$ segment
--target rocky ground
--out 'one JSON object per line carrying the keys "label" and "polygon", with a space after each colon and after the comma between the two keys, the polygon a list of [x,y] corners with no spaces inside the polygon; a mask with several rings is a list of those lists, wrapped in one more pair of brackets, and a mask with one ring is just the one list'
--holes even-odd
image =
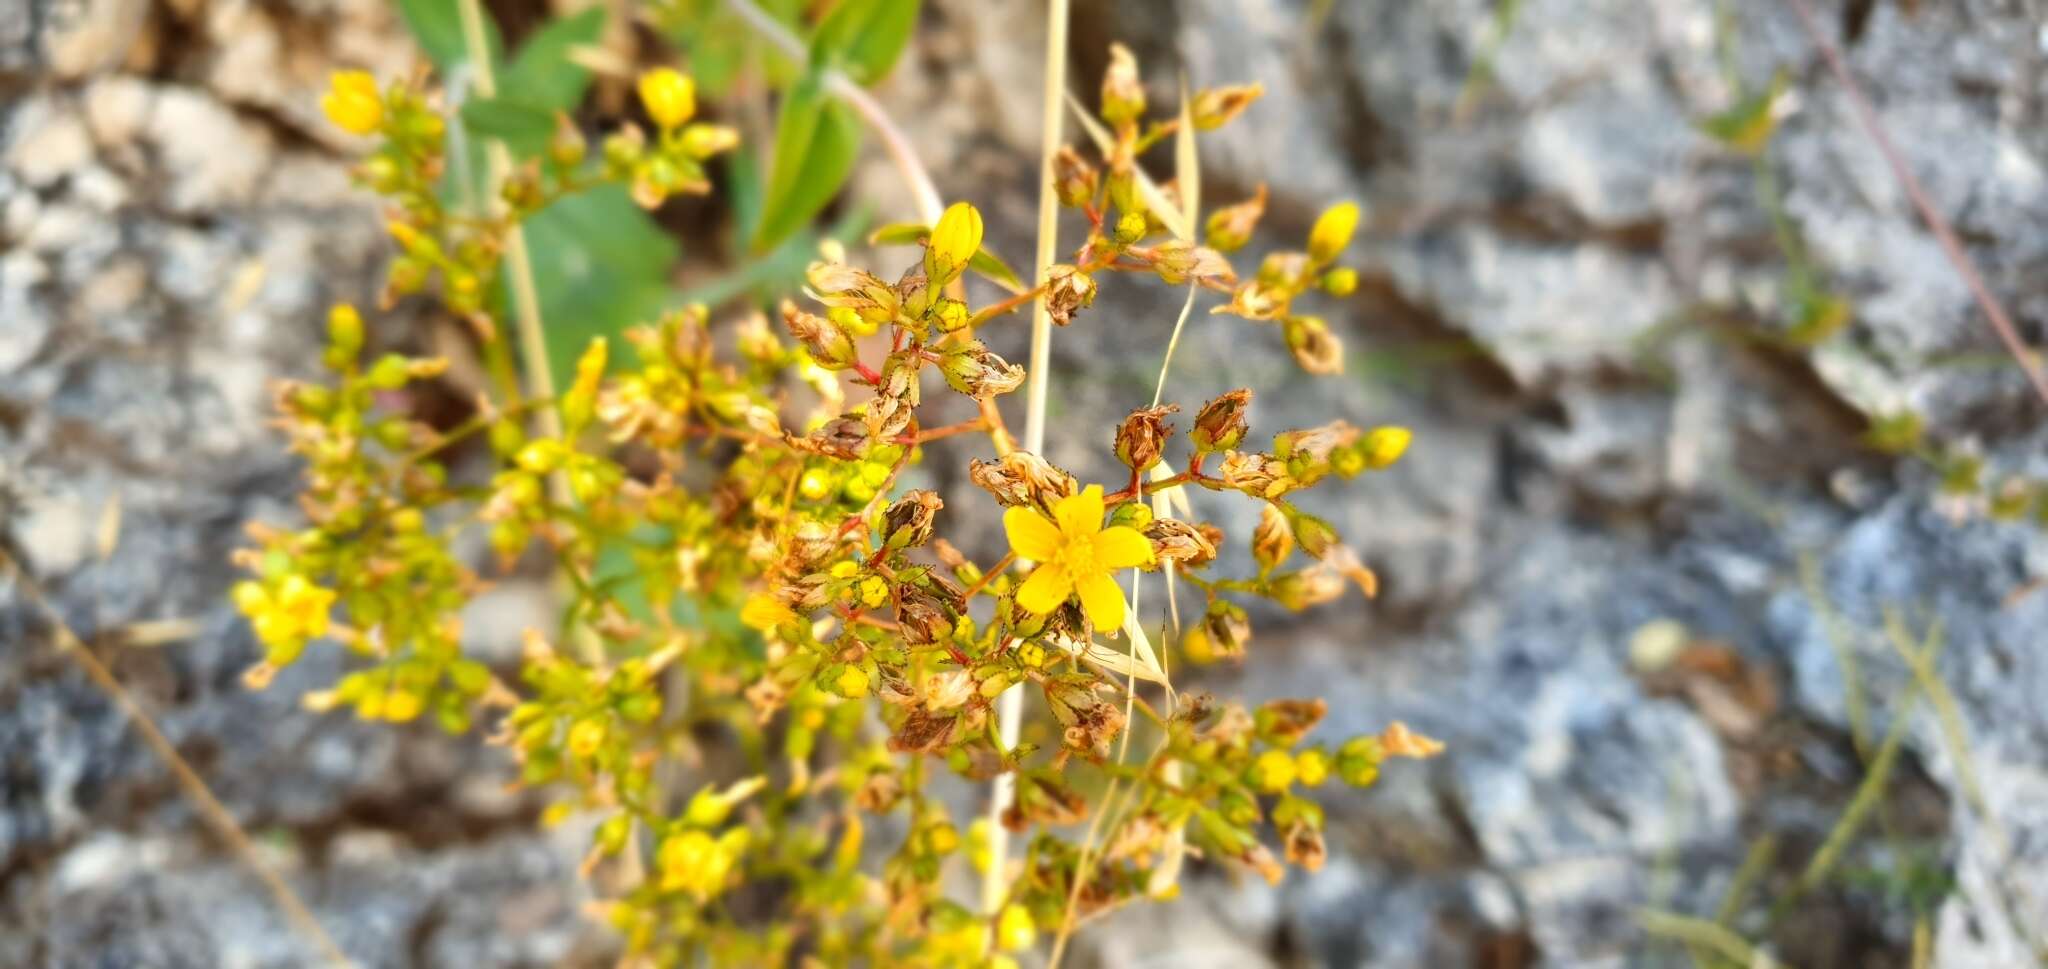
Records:
{"label": "rocky ground", "polygon": [[[2047,919],[2048,539],[1942,497],[1924,463],[1875,457],[1855,441],[1874,415],[1920,411],[1935,439],[1975,448],[2000,469],[2048,476],[2041,413],[1782,3],[1731,4],[1734,69],[1754,86],[1783,67],[1797,95],[1769,162],[1816,267],[1857,309],[1848,331],[1810,353],[1759,338],[1782,328],[1784,263],[1750,166],[1692,126],[1730,102],[1708,0],[1527,0],[1494,59],[1496,86],[1460,101],[1473,61],[1494,47],[1491,2],[1366,0],[1329,4],[1324,22],[1295,2],[1079,4],[1074,70],[1094,77],[1111,38],[1131,42],[1164,103],[1179,71],[1197,84],[1262,79],[1266,101],[1204,148],[1204,194],[1221,203],[1270,184],[1269,232],[1298,238],[1321,205],[1348,196],[1369,206],[1361,296],[1326,310],[1351,352],[1347,377],[1301,379],[1273,329],[1196,316],[1168,393],[1192,404],[1232,385],[1267,386],[1253,417],[1270,431],[1338,417],[1413,425],[1418,444],[1398,469],[1317,497],[1387,581],[1384,596],[1291,621],[1263,615],[1252,663],[1200,675],[1219,694],[1329,696],[1335,734],[1404,718],[1451,749],[1363,794],[1333,797],[1330,865],[1272,889],[1206,872],[1178,904],[1124,914],[1083,939],[1097,965],[1610,966],[1683,963],[1638,928],[1640,906],[1711,915],[1756,842],[1776,843],[1742,930],[1796,967],[1908,965],[1917,920],[1940,967],[2024,967]],[[304,0],[265,6],[204,0],[0,1],[0,501],[8,541],[354,957],[374,966],[601,963],[609,942],[582,917],[576,832],[536,834],[534,801],[505,791],[506,764],[480,744],[299,711],[292,695],[332,675],[310,659],[264,694],[239,683],[254,647],[223,599],[243,521],[288,518],[295,471],[266,427],[265,380],[311,372],[324,305],[373,292],[385,250],[372,202],[347,184],[346,151],[317,118],[316,93],[337,64],[401,74],[413,57],[378,0]],[[0,966],[294,966],[313,958],[263,892],[213,839],[115,708],[59,652],[17,586],[0,587]],[[2048,64],[2039,2],[1871,3],[1848,55],[1911,164],[2035,343],[2048,305],[2038,268],[2048,247]],[[880,92],[951,195],[973,198],[995,227],[1031,224],[1041,29],[1035,4],[928,3],[917,49]],[[1094,311],[1053,345],[1060,412],[1108,418],[1145,402],[1176,306],[1151,287],[1109,286]],[[1764,923],[1866,777],[1856,735],[1873,746],[1903,709],[1905,742],[1873,830],[1784,920]],[[1916,634],[1941,621],[1937,675],[1955,703],[1906,706],[1916,678],[1883,631],[1890,614]],[[155,648],[113,642],[135,622],[192,620],[192,637]],[[877,157],[856,184],[885,211],[908,211],[892,170]],[[1101,442],[1062,440],[1048,456],[1080,472],[1106,468]],[[494,629],[517,631],[518,591],[493,600]],[[1015,232],[991,240],[1014,258],[1031,247]]]}

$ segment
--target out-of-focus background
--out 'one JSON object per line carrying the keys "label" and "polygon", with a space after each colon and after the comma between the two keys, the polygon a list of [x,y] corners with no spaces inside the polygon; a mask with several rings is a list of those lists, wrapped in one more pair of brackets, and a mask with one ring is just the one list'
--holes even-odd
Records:
{"label": "out-of-focus background", "polygon": [[[1133,909],[1083,932],[1077,958],[1090,966],[1733,966],[1721,939],[1682,945],[1644,929],[1644,910],[1726,920],[1730,937],[1798,967],[2031,967],[2048,939],[2048,547],[2036,525],[1992,521],[1986,505],[2005,475],[2048,477],[2044,413],[1783,0],[1084,1],[1075,9],[1070,62],[1087,101],[1114,39],[1132,46],[1159,105],[1178,87],[1260,80],[1266,98],[1203,147],[1204,197],[1220,205],[1270,186],[1269,237],[1295,242],[1323,205],[1350,197],[1371,213],[1350,260],[1364,267],[1359,294],[1325,311],[1348,350],[1345,376],[1301,376],[1273,328],[1197,315],[1168,393],[1190,405],[1236,385],[1261,386],[1254,427],[1263,433],[1331,419],[1412,425],[1417,441],[1399,468],[1312,496],[1385,579],[1384,593],[1294,618],[1262,615],[1250,662],[1193,674],[1219,695],[1329,697],[1331,734],[1372,732],[1396,717],[1447,743],[1448,753],[1359,793],[1329,792],[1330,862],[1274,887],[1203,868],[1176,903]],[[239,682],[258,651],[225,598],[244,521],[291,521],[296,470],[267,421],[266,381],[314,374],[327,304],[372,301],[390,248],[373,201],[347,177],[353,144],[321,119],[317,98],[338,67],[400,77],[426,63],[405,23],[384,0],[0,0],[0,518],[6,543],[351,954],[369,966],[606,965],[614,943],[582,913],[582,831],[543,832],[503,753],[470,739],[301,711],[296,692],[331,680],[340,659],[319,648],[267,693]],[[13,582],[0,585],[0,966],[297,966],[315,959],[260,885],[215,841],[127,719],[55,646],[50,627]],[[2008,0],[1806,0],[2029,342],[2048,315],[2048,9]],[[997,251],[1028,263],[1039,128],[1041,3],[928,0],[911,51],[878,90],[947,195],[982,207]],[[1055,415],[1102,425],[1146,401],[1179,299],[1158,287],[1110,280],[1099,303],[1053,342]],[[725,279],[718,202],[668,207],[652,225],[679,243],[665,278],[682,289]],[[472,650],[510,664],[521,627],[544,622],[545,581],[511,579],[470,610]],[[1777,133],[1758,163],[1701,129],[1784,72]],[[834,217],[913,218],[896,171],[871,147]],[[1905,413],[1921,420],[1929,454],[1890,458],[1864,438]],[[460,330],[410,304],[376,319],[418,348]],[[1112,467],[1107,441],[1064,437],[1047,456],[1087,477]],[[491,4],[514,43],[550,16],[543,0]],[[1988,469],[1977,498],[1942,488],[1973,455]],[[607,41],[644,60],[665,49],[628,29]],[[617,109],[625,88],[600,79],[586,110]],[[1814,334],[1816,310],[1849,310],[1841,330]],[[1021,322],[992,341],[1021,360]]]}

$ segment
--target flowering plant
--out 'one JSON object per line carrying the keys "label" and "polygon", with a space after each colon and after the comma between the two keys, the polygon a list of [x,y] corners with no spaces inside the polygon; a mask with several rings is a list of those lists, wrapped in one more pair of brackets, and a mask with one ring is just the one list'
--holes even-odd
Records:
{"label": "flowering plant", "polygon": [[[653,134],[627,122],[609,133],[596,160],[567,116],[523,158],[497,158],[495,204],[455,208],[439,193],[455,118],[427,86],[338,73],[324,110],[343,129],[376,140],[360,178],[391,201],[390,232],[399,245],[386,299],[430,291],[467,322],[491,374],[467,421],[438,430],[403,409],[404,389],[446,377],[447,360],[390,353],[365,360],[372,337],[359,310],[337,305],[329,318],[328,381],[283,386],[277,406],[307,473],[301,529],[258,528],[237,599],[268,651],[250,677],[259,685],[325,635],[361,657],[361,665],[306,702],[398,723],[428,715],[453,732],[484,722],[521,762],[524,782],[559,792],[547,820],[592,819],[591,873],[610,888],[606,912],[633,958],[652,965],[781,963],[990,964],[1130,901],[1174,895],[1185,857],[1242,864],[1268,878],[1323,860],[1322,809],[1303,792],[1333,779],[1368,786],[1386,758],[1431,756],[1438,745],[1400,726],[1331,744],[1310,740],[1324,702],[1286,699],[1250,708],[1179,691],[1118,579],[1156,571],[1201,593],[1203,607],[1167,644],[1197,663],[1243,658],[1252,632],[1244,598],[1300,610],[1377,582],[1328,524],[1292,504],[1296,491],[1393,465],[1410,442],[1406,429],[1333,422],[1252,443],[1248,389],[1197,406],[1181,447],[1169,404],[1140,409],[1103,433],[1129,477],[1089,484],[1016,445],[998,403],[1028,378],[978,336],[1034,301],[1059,326],[1082,320],[1105,273],[1224,293],[1222,312],[1276,324],[1305,370],[1335,372],[1343,356],[1326,323],[1293,309],[1311,291],[1347,295],[1356,275],[1337,264],[1361,216],[1349,203],[1323,214],[1302,251],[1276,252],[1242,279],[1225,256],[1250,241],[1266,195],[1211,213],[1200,244],[1180,184],[1154,185],[1134,160],[1153,144],[1225,125],[1259,97],[1257,86],[1201,91],[1173,119],[1149,122],[1134,59],[1119,46],[1103,83],[1099,163],[1061,150],[1050,189],[1091,226],[1084,244],[1026,288],[983,245],[983,216],[961,201],[930,224],[883,229],[878,240],[920,244],[922,255],[890,282],[829,244],[804,273],[805,299],[776,305],[781,333],[757,310],[718,326],[703,305],[669,311],[623,335],[629,354],[592,340],[557,394],[538,340],[514,350],[508,330],[537,331],[521,226],[559,200],[608,184],[648,207],[711,188],[705,165],[737,144],[734,130],[698,119],[694,83],[671,68],[645,72],[636,89]],[[483,528],[503,570],[541,548],[562,583],[559,625],[528,632],[522,663],[502,670],[461,654],[459,612],[488,582],[455,549],[467,529]],[[1188,488],[1260,503],[1249,576],[1218,575],[1225,532],[1192,516]],[[904,481],[946,438],[985,437],[967,475],[984,494],[952,503]],[[987,819],[963,824],[938,774],[1005,785],[996,822],[1029,838],[1014,857]],[[951,515],[995,515],[999,508],[1010,551],[985,565],[943,538]],[[1006,743],[997,698],[1019,688],[1041,697],[1055,730]],[[926,375],[979,409],[965,423],[926,425]],[[978,910],[947,891],[947,872],[973,868],[991,888]],[[983,276],[1008,293],[977,305],[963,283]]]}

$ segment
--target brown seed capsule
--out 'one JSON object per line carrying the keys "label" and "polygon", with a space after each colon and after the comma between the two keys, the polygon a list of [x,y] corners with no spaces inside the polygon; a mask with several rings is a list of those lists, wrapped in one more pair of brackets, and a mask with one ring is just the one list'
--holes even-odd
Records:
{"label": "brown seed capsule", "polygon": [[1152,542],[1156,559],[1177,562],[1191,568],[1199,568],[1214,560],[1216,547],[1197,527],[1176,519],[1158,518],[1146,524],[1141,531]]}
{"label": "brown seed capsule", "polygon": [[1341,373],[1343,369],[1342,344],[1320,317],[1296,316],[1285,320],[1284,332],[1288,345],[1300,366],[1309,373],[1320,375],[1332,375]]}
{"label": "brown seed capsule", "polygon": [[1031,453],[1017,450],[993,462],[976,459],[970,463],[969,477],[974,484],[990,492],[1005,507],[1036,507],[1049,513],[1052,505],[1060,499],[1074,494],[1080,489],[1077,480],[1071,475]]}
{"label": "brown seed capsule", "polygon": [[898,602],[897,616],[899,627],[906,640],[914,645],[929,645],[950,637],[954,627],[955,618],[940,599],[931,593],[913,586],[905,585],[897,588]]}
{"label": "brown seed capsule", "polygon": [[844,330],[823,317],[799,309],[793,301],[784,300],[780,307],[783,322],[793,337],[804,345],[819,365],[831,370],[841,370],[851,366],[856,358],[854,344]]}
{"label": "brown seed capsule", "polygon": [[1120,128],[1135,124],[1146,109],[1146,96],[1138,75],[1138,65],[1130,50],[1120,43],[1113,43],[1110,49],[1110,63],[1104,74],[1101,93],[1101,113],[1103,120],[1113,127]]}
{"label": "brown seed capsule", "polygon": [[840,262],[813,262],[806,273],[806,280],[811,289],[825,305],[848,310],[872,326],[884,325],[895,319],[901,306],[900,297],[896,289],[872,274]]}
{"label": "brown seed capsule", "polygon": [[1178,286],[1193,278],[1206,285],[1226,287],[1235,281],[1234,272],[1221,254],[1214,249],[1175,240],[1158,244],[1152,251],[1152,263],[1155,273],[1168,284]]}
{"label": "brown seed capsule", "polygon": [[885,513],[886,544],[891,550],[922,546],[931,539],[934,528],[934,519],[943,502],[936,493],[928,490],[912,490],[890,505]]}
{"label": "brown seed capsule", "polygon": [[1025,373],[1023,368],[1006,362],[976,340],[948,351],[944,357],[941,369],[945,380],[954,390],[980,400],[1013,391],[1023,384]]}
{"label": "brown seed capsule", "polygon": [[1197,92],[1190,109],[1195,128],[1204,131],[1214,130],[1231,121],[1265,93],[1262,84],[1254,83],[1249,85],[1234,85],[1207,89]]}
{"label": "brown seed capsule", "polygon": [[1089,204],[1093,199],[1099,184],[1099,174],[1096,168],[1080,156],[1071,145],[1062,145],[1054,160],[1054,187],[1059,201],[1064,205],[1077,208]]}
{"label": "brown seed capsule", "polygon": [[1194,632],[1199,632],[1208,651],[1207,661],[1238,658],[1244,654],[1252,633],[1248,615],[1241,607],[1220,598],[1211,603]]}
{"label": "brown seed capsule", "polygon": [[1078,311],[1091,305],[1096,295],[1097,288],[1095,280],[1089,275],[1070,265],[1056,265],[1049,269],[1045,302],[1049,317],[1056,325],[1067,326]]}
{"label": "brown seed capsule", "polygon": [[1226,393],[1208,402],[1197,414],[1190,436],[1199,454],[1234,449],[1242,440],[1247,430],[1246,413],[1253,394],[1249,389],[1240,388]]}
{"label": "brown seed capsule", "polygon": [[830,421],[803,439],[805,449],[830,457],[850,461],[859,459],[866,453],[870,439],[866,425],[861,420],[850,417],[841,417]]}
{"label": "brown seed capsule", "polygon": [[1233,252],[1248,243],[1265,211],[1268,198],[1267,186],[1261,182],[1252,198],[1238,204],[1214,210],[1206,223],[1205,242],[1220,252]]}
{"label": "brown seed capsule", "polygon": [[1299,820],[1287,829],[1284,836],[1284,852],[1288,861],[1310,872],[1318,871],[1326,861],[1327,853],[1322,832],[1311,826],[1304,820]]}
{"label": "brown seed capsule", "polygon": [[1261,508],[1261,518],[1253,533],[1251,548],[1262,574],[1269,573],[1285,561],[1292,553],[1296,545],[1295,537],[1284,512],[1276,504],[1268,503]]}
{"label": "brown seed capsule", "polygon": [[1178,411],[1177,404],[1134,410],[1118,429],[1115,440],[1115,452],[1120,460],[1135,471],[1142,472],[1148,470],[1160,461],[1166,439],[1172,434],[1173,427],[1164,420],[1165,415]]}
{"label": "brown seed capsule", "polygon": [[1283,463],[1272,457],[1261,453],[1232,451],[1226,454],[1220,473],[1226,486],[1251,496],[1270,499],[1277,498],[1294,488],[1297,483],[1287,472]]}

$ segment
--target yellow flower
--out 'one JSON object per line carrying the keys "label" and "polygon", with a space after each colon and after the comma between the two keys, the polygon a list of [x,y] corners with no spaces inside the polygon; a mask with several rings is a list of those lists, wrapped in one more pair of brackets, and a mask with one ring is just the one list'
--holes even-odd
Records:
{"label": "yellow flower", "polygon": [[1412,432],[1406,427],[1390,425],[1373,429],[1363,440],[1363,452],[1367,466],[1376,470],[1387,468],[1396,463],[1406,451],[1412,439]]}
{"label": "yellow flower", "polygon": [[322,110],[331,121],[345,130],[357,135],[368,135],[379,129],[383,112],[382,100],[374,77],[364,70],[335,71],[330,77],[330,89],[321,99]]}
{"label": "yellow flower", "polygon": [[273,665],[284,665],[292,661],[308,640],[325,634],[329,627],[329,612],[336,598],[336,592],[315,585],[302,575],[292,574],[270,589],[254,582],[241,584],[235,591],[236,604],[250,619],[257,636],[269,649]]}
{"label": "yellow flower", "polygon": [[1040,564],[1016,592],[1016,603],[1034,614],[1050,613],[1077,592],[1089,621],[1100,630],[1116,630],[1123,624],[1125,601],[1111,572],[1154,562],[1152,545],[1138,530],[1125,526],[1103,527],[1104,504],[1101,486],[1093,484],[1082,492],[1062,498],[1054,505],[1051,519],[1026,507],[1011,507],[1004,515],[1005,531],[1016,554]]}
{"label": "yellow flower", "polygon": [[1284,792],[1297,778],[1297,766],[1293,757],[1286,750],[1270,749],[1261,754],[1254,763],[1255,780],[1260,789],[1268,793],[1276,794]]}
{"label": "yellow flower", "polygon": [[768,632],[786,623],[795,621],[798,617],[788,606],[769,593],[761,592],[750,596],[743,605],[739,615],[744,625],[762,632]]}
{"label": "yellow flower", "polygon": [[1007,952],[1014,952],[1028,949],[1036,943],[1037,931],[1035,921],[1029,911],[1021,905],[1013,903],[1004,907],[998,918],[997,932],[998,948]]}
{"label": "yellow flower", "polygon": [[983,219],[977,209],[965,202],[957,202],[946,209],[931,232],[925,262],[929,286],[942,286],[956,278],[979,249],[984,231]]}
{"label": "yellow flower", "polygon": [[638,84],[640,97],[650,117],[664,131],[677,128],[695,114],[695,86],[691,78],[671,68],[663,67],[649,71],[642,75]]}

